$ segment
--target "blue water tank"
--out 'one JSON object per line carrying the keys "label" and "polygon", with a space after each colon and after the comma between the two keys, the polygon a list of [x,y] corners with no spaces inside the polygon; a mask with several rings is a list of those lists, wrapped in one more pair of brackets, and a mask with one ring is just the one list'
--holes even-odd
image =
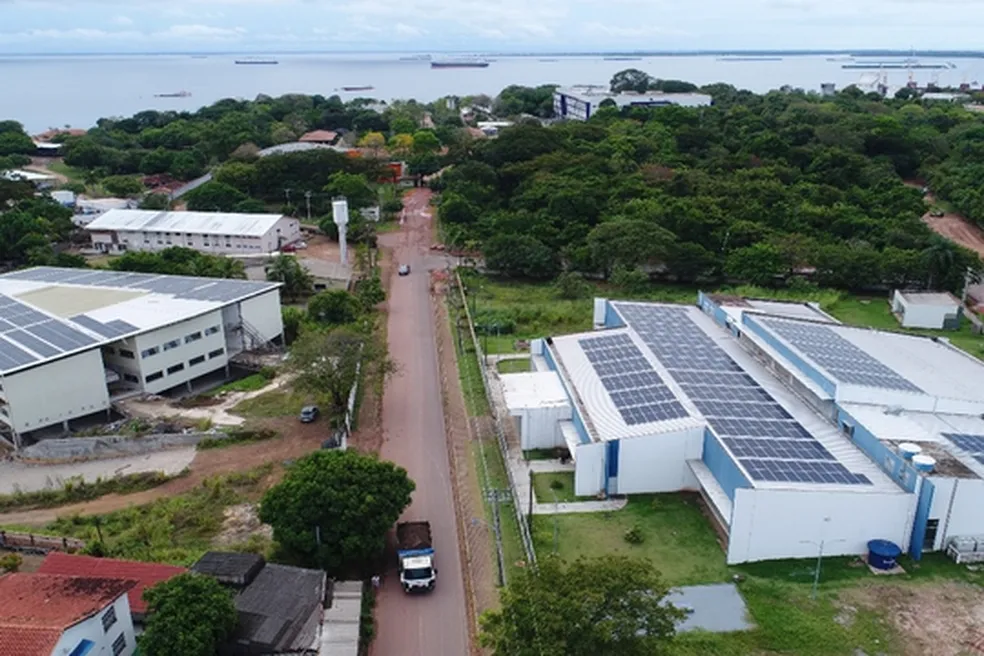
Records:
{"label": "blue water tank", "polygon": [[897,566],[896,560],[902,553],[901,548],[891,541],[879,539],[868,541],[868,561],[869,565],[876,569],[883,570],[890,570]]}

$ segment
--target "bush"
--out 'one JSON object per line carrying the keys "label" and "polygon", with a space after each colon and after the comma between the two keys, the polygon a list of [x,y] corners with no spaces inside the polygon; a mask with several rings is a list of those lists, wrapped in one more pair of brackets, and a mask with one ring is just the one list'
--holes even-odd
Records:
{"label": "bush", "polygon": [[227,437],[218,437],[214,438],[208,437],[202,439],[197,445],[197,450],[206,450],[225,447],[240,444],[257,442],[272,439],[279,435],[276,431],[269,429],[247,429],[235,428],[226,432]]}
{"label": "bush", "polygon": [[397,213],[401,212],[403,208],[402,200],[398,199],[389,199],[383,202],[381,206],[381,212],[388,213]]}
{"label": "bush", "polygon": [[554,479],[550,481],[549,487],[554,490],[561,490],[564,486],[563,482],[558,479]]}
{"label": "bush", "polygon": [[641,529],[637,524],[625,531],[624,536],[624,541],[630,544],[640,544],[645,541],[645,537]]}
{"label": "bush", "polygon": [[590,286],[578,272],[567,271],[559,275],[555,282],[555,287],[560,298],[567,300],[575,300],[585,297],[590,291]]}
{"label": "bush", "polygon": [[[159,472],[144,472],[106,479],[100,478],[90,483],[79,477],[75,477],[65,480],[61,488],[40,490],[32,492],[17,492],[7,495],[0,495],[0,512],[16,508],[34,507],[43,508],[90,500],[112,493],[125,494],[150,489],[176,478]],[[186,469],[179,476],[187,473]]]}
{"label": "bush", "polygon": [[494,335],[506,335],[515,333],[517,322],[513,312],[508,310],[492,309],[480,309],[473,316],[476,332],[481,335],[487,334]]}
{"label": "bush", "polygon": [[23,563],[23,559],[19,554],[13,553],[8,553],[0,557],[0,572],[17,572]]}
{"label": "bush", "polygon": [[275,367],[269,366],[263,366],[258,372],[261,377],[269,381],[274,379],[277,375],[277,371]]}

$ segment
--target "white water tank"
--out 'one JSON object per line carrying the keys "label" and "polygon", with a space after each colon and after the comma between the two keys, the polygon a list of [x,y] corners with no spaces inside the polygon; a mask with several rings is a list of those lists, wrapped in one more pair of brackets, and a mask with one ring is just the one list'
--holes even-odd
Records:
{"label": "white water tank", "polygon": [[935,458],[924,454],[917,454],[912,457],[912,463],[916,470],[925,473],[929,473],[934,469],[936,462]]}
{"label": "white water tank", "polygon": [[905,460],[912,460],[914,456],[922,452],[922,448],[917,444],[909,442],[904,442],[897,445],[900,453]]}
{"label": "white water tank", "polygon": [[346,225],[349,221],[347,200],[343,198],[332,201],[333,215],[333,220],[335,224],[339,226]]}

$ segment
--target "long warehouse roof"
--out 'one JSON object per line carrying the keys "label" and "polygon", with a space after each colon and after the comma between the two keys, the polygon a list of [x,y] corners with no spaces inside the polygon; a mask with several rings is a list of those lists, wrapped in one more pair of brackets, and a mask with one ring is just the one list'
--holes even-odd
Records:
{"label": "long warehouse roof", "polygon": [[279,283],[49,267],[39,267],[0,275],[0,374],[7,375],[63,356],[97,348],[130,336],[146,332],[216,310],[230,304],[278,288]]}
{"label": "long warehouse roof", "polygon": [[264,236],[283,216],[278,214],[260,214],[180,211],[176,212],[141,210],[111,209],[87,225],[86,229],[90,231],[138,231],[158,233],[165,232],[246,236]]}

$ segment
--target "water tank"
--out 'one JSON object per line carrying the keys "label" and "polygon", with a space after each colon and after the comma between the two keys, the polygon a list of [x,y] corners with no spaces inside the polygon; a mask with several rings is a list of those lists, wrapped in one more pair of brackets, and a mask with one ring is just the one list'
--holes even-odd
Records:
{"label": "water tank", "polygon": [[337,226],[346,225],[349,221],[347,200],[342,199],[332,201],[333,217],[333,221]]}
{"label": "water tank", "polygon": [[936,461],[934,457],[922,454],[917,454],[912,457],[912,463],[916,470],[922,472],[927,473],[933,471]]}
{"label": "water tank", "polygon": [[902,456],[906,460],[912,460],[913,456],[921,453],[922,449],[919,445],[909,442],[904,442],[899,444],[898,445],[898,449]]}
{"label": "water tank", "polygon": [[871,567],[881,570],[890,570],[896,567],[896,560],[902,553],[900,547],[891,541],[879,539],[868,541],[868,562]]}
{"label": "water tank", "polygon": [[984,546],[983,542],[974,539],[974,537],[964,536],[955,537],[950,540],[950,544],[958,551],[962,553],[969,553],[975,551],[978,545]]}

